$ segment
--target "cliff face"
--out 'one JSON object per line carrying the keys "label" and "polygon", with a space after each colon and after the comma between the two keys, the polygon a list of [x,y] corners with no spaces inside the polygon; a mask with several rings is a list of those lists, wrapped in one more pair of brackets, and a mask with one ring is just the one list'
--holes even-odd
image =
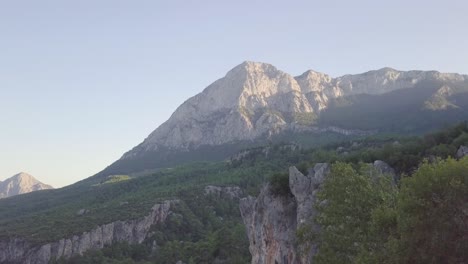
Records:
{"label": "cliff face", "polygon": [[124,155],[123,159],[134,157],[148,151],[154,151],[161,148],[180,149],[194,148],[204,145],[219,145],[231,142],[256,139],[261,136],[270,136],[285,130],[295,131],[297,124],[309,125],[320,112],[328,107],[331,99],[352,95],[363,94],[378,95],[401,89],[410,89],[425,81],[434,81],[447,83],[441,91],[451,90],[452,86],[456,84],[468,85],[468,77],[464,75],[447,73],[441,73],[434,71],[399,71],[389,68],[385,68],[354,75],[349,75],[333,78],[325,74],[310,70],[299,76],[295,77],[278,69],[272,65],[266,63],[252,62],[244,62],[231,70],[222,78],[214,82],[197,95],[189,99],[179,106],[169,119],[154,131],[138,146]]}
{"label": "cliff face", "polygon": [[104,225],[98,226],[90,231],[57,241],[38,246],[32,245],[24,240],[17,238],[10,239],[9,241],[0,241],[0,263],[42,264],[49,263],[50,260],[56,260],[60,258],[67,259],[75,255],[80,255],[89,250],[101,249],[105,246],[118,242],[127,242],[130,244],[138,244],[143,242],[147,236],[152,225],[164,222],[170,211],[171,205],[178,202],[175,200],[170,200],[159,204],[155,204],[148,215],[140,219],[112,222]]}
{"label": "cliff face", "polygon": [[272,65],[266,63],[244,62],[231,70],[222,78],[214,82],[199,94],[189,99],[180,106],[169,119],[148,136],[143,143],[124,155],[123,159],[138,156],[148,151],[154,151],[160,148],[183,149],[205,145],[218,145],[230,142],[255,139],[261,136],[273,135],[285,130],[294,130],[296,124],[309,123],[324,109],[328,107],[331,99],[349,95],[364,94],[384,94],[395,90],[412,88],[422,81],[438,81],[452,83],[465,83],[468,79],[465,75],[449,74],[432,71],[412,71],[404,72],[386,68],[355,75],[346,75],[341,77],[333,78],[325,74],[313,71],[308,71],[299,76],[295,77],[279,70]]}
{"label": "cliff face", "polygon": [[316,249],[315,245],[307,245],[297,246],[296,239],[296,231],[304,225],[310,223],[316,212],[313,208],[316,193],[322,183],[324,178],[329,172],[329,164],[321,163],[310,169],[307,177],[298,171],[295,167],[291,167],[289,171],[289,185],[292,195],[288,196],[279,196],[272,193],[268,185],[263,189],[257,198],[251,196],[241,199],[240,204],[241,215],[246,226],[248,236],[250,244],[249,247],[252,257],[252,264],[280,263],[289,264],[296,263],[300,264],[305,263],[309,263]]}
{"label": "cliff face", "polygon": [[[268,185],[264,187],[257,198],[249,196],[240,200],[240,209],[249,240],[249,249],[252,256],[251,264],[268,264],[272,263],[285,264],[305,264],[311,262],[318,249],[317,245],[307,242],[298,243],[297,231],[302,228],[319,232],[321,228],[314,223],[314,218],[317,214],[315,207],[317,193],[320,189],[326,177],[330,172],[330,166],[326,163],[318,163],[312,168],[308,170],[308,175],[304,175],[294,167],[289,168],[289,187],[292,193],[287,196],[274,195]],[[371,175],[384,175],[391,178],[396,183],[398,178],[393,168],[383,161],[378,160],[369,165]]]}

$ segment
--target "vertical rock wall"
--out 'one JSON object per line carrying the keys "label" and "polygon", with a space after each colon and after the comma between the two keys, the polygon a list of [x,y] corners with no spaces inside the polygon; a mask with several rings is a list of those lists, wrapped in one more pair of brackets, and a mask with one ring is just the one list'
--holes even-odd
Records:
{"label": "vertical rock wall", "polygon": [[291,190],[291,195],[287,196],[274,195],[271,191],[269,185],[265,186],[257,198],[251,196],[241,199],[240,204],[241,214],[246,227],[250,244],[249,249],[252,255],[252,264],[301,264],[310,263],[313,255],[316,250],[315,245],[304,245],[298,246],[296,242],[296,231],[303,226],[307,224],[312,224],[312,219],[316,213],[314,206],[316,193],[324,179],[325,175],[329,173],[330,168],[328,164],[324,163],[319,163],[305,176],[294,167],[289,168],[289,186]]}
{"label": "vertical rock wall", "polygon": [[175,199],[154,205],[148,215],[140,219],[112,222],[104,225],[98,226],[90,231],[57,241],[38,246],[34,246],[22,239],[14,238],[7,241],[0,241],[0,263],[6,263],[11,264],[15,263],[28,264],[47,264],[51,260],[55,260],[61,258],[67,259],[75,255],[80,255],[89,250],[97,250],[117,242],[126,242],[130,244],[137,244],[142,243],[148,234],[152,225],[159,223],[164,222],[170,212],[171,205],[177,202]]}

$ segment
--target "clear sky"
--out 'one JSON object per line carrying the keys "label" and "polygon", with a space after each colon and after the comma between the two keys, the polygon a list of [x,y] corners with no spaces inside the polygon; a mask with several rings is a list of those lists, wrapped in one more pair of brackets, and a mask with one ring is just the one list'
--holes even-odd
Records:
{"label": "clear sky", "polygon": [[223,1],[185,0],[150,1],[128,0],[40,0],[0,0],[0,181],[21,171],[28,172],[40,180],[56,187],[67,185],[97,173],[141,141],[160,124],[166,120],[178,105],[245,60],[268,62],[293,75],[312,69],[337,76],[349,73],[358,73],[387,66],[402,70],[416,69],[468,73],[468,1],[395,0],[391,1],[259,1],[251,0]]}

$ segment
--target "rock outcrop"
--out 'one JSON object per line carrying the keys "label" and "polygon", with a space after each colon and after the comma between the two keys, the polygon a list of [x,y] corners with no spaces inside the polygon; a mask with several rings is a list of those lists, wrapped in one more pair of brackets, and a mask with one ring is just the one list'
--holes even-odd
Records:
{"label": "rock outcrop", "polygon": [[[319,163],[309,170],[307,176],[304,175],[294,167],[289,168],[289,181],[290,195],[278,195],[273,193],[269,185],[264,186],[257,198],[249,196],[240,200],[240,209],[249,240],[249,249],[252,256],[251,264],[267,264],[271,263],[292,264],[303,264],[311,262],[318,249],[317,245],[309,241],[302,241],[298,244],[297,231],[303,228],[316,232],[320,232],[320,227],[315,224],[313,220],[317,213],[315,206],[318,192],[326,177],[330,172],[330,165],[326,163]],[[397,175],[394,169],[382,161],[378,160],[369,165],[371,176],[382,176],[391,177],[395,180]]]}
{"label": "rock outcrop", "polygon": [[243,195],[243,191],[240,187],[236,186],[219,186],[209,185],[205,187],[204,191],[205,195],[212,195],[218,198],[237,199],[241,198]]}
{"label": "rock outcrop", "polygon": [[169,213],[171,206],[178,200],[171,200],[161,203],[155,204],[148,215],[140,219],[112,222],[104,225],[98,226],[90,231],[57,241],[37,246],[19,238],[13,238],[8,241],[0,241],[0,263],[42,264],[46,264],[50,261],[62,258],[67,259],[75,255],[80,255],[89,250],[101,249],[105,246],[118,242],[126,242],[130,244],[138,244],[143,242],[147,236],[152,225],[164,222]]}
{"label": "rock outcrop", "polygon": [[378,173],[382,175],[386,175],[392,178],[392,183],[395,184],[398,182],[399,178],[395,170],[390,165],[385,162],[380,160],[376,160],[372,165],[373,165],[373,167],[377,172]]}
{"label": "rock outcrop", "polygon": [[21,194],[27,193],[35,191],[49,189],[53,189],[53,187],[49,185],[43,183],[39,181],[32,176],[24,172],[21,172],[7,179],[0,183],[0,198],[4,198],[16,195]]}
{"label": "rock outcrop", "polygon": [[289,171],[289,186],[292,194],[288,196],[275,195],[271,190],[269,185],[265,186],[257,198],[251,196],[241,199],[240,204],[240,209],[243,220],[246,226],[248,236],[250,244],[249,249],[252,255],[252,264],[282,263],[289,264],[296,264],[309,263],[313,255],[316,251],[315,245],[304,245],[298,246],[296,242],[296,231],[300,228],[306,225],[313,225],[312,220],[316,213],[314,206],[316,193],[330,169],[329,165],[324,163],[319,163],[312,169],[310,169],[306,177],[294,167],[291,167]]}
{"label": "rock outcrop", "polygon": [[456,155],[458,159],[463,158],[463,157],[468,156],[468,147],[466,146],[460,146],[456,154]]}
{"label": "rock outcrop", "polygon": [[[251,158],[255,156],[263,156],[267,158],[271,152],[273,147],[271,146],[263,146],[261,147],[257,147],[243,150],[234,155],[229,158],[229,162],[232,163],[238,162],[242,162],[243,160]],[[276,150],[287,152],[292,152],[297,151],[301,149],[301,146],[297,144],[293,143],[289,143],[287,144],[283,144],[275,146]]]}

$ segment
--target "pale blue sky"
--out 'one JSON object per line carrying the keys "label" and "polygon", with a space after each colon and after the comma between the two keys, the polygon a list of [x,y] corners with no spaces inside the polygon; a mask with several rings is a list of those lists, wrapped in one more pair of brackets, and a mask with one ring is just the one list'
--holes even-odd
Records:
{"label": "pale blue sky", "polygon": [[174,1],[64,0],[48,1],[0,0],[0,181],[22,170],[28,172],[45,182],[58,187],[72,183],[96,173],[143,140],[148,134],[169,117],[179,104],[225,74],[230,69],[245,60],[268,62],[294,75],[312,69],[336,76],[348,73],[358,73],[387,66],[403,70],[416,69],[468,73],[468,4],[464,1],[252,1]]}

